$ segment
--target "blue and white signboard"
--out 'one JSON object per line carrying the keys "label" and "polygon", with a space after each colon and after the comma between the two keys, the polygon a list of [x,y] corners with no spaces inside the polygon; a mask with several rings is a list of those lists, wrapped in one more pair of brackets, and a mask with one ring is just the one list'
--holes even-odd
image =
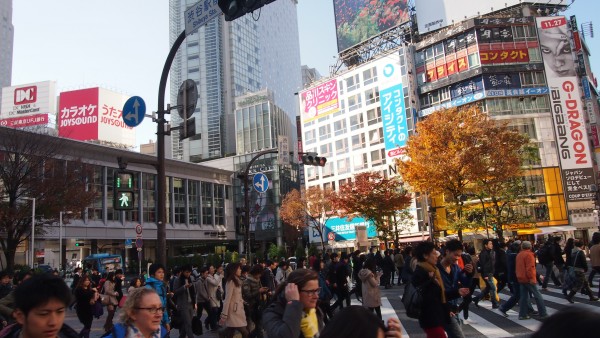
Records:
{"label": "blue and white signboard", "polygon": [[269,186],[269,181],[266,175],[262,173],[258,173],[253,176],[253,186],[256,191],[260,193],[263,193],[267,191]]}
{"label": "blue and white signboard", "polygon": [[534,88],[530,88],[508,89],[504,89],[486,90],[485,94],[487,98],[488,97],[498,97],[513,96],[536,95],[543,95],[549,93],[549,87],[536,87]]}
{"label": "blue and white signboard", "polygon": [[423,117],[428,115],[438,110],[445,108],[450,108],[460,106],[480,100],[485,99],[485,95],[482,91],[477,93],[463,96],[456,99],[451,100],[439,105],[433,106],[419,111],[419,117]]}
{"label": "blue and white signboard", "polygon": [[212,19],[222,13],[218,5],[218,0],[202,0],[188,8],[185,12],[185,31],[187,36],[193,33],[200,27],[208,23]]}
{"label": "blue and white signboard", "polygon": [[591,93],[589,81],[586,75],[581,78],[584,94],[586,99],[591,99]]}
{"label": "blue and white signboard", "polygon": [[[366,221],[364,218],[356,217],[349,221],[345,218],[334,217],[327,220],[325,227],[323,236],[324,236],[323,240],[327,243],[330,232],[335,234],[335,241],[341,241],[356,240],[356,226],[365,225],[367,228],[367,237],[372,238],[376,237],[377,233],[375,225],[370,221]],[[314,228],[310,227],[309,230],[309,239],[311,243],[320,243],[320,239],[318,233]]]}
{"label": "blue and white signboard", "polygon": [[401,154],[400,149],[405,147],[408,139],[408,126],[404,103],[404,96],[401,78],[399,55],[390,55],[383,58],[377,63],[377,67],[379,79],[379,89],[382,119],[383,123],[383,135],[387,157],[392,158]]}
{"label": "blue and white signboard", "polygon": [[137,96],[133,96],[126,101],[123,107],[122,113],[122,117],[125,124],[130,127],[135,127],[139,125],[143,120],[145,116],[146,108],[145,102],[141,97]]}

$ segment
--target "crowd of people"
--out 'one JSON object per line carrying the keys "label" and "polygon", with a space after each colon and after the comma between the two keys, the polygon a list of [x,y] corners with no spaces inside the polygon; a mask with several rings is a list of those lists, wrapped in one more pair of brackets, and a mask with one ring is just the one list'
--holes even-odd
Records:
{"label": "crowd of people", "polygon": [[[418,322],[427,337],[464,337],[461,324],[469,321],[469,308],[489,299],[493,308],[505,316],[518,304],[518,320],[527,320],[533,317],[543,320],[548,317],[543,295],[550,280],[563,290],[566,299],[573,304],[576,292],[585,293],[592,302],[598,300],[591,289],[594,274],[600,271],[600,233],[595,233],[588,254],[579,239],[567,239],[563,248],[561,238],[550,237],[545,243],[510,241],[506,243],[487,239],[483,241],[482,249],[477,255],[474,247],[453,239],[438,246],[432,242],[422,242],[394,251],[372,249],[368,252],[332,253],[300,259],[294,268],[285,260],[267,260],[250,264],[243,258],[238,262],[215,266],[210,264],[200,267],[187,265],[169,270],[157,262],[149,267],[148,274],[130,279],[128,290],[124,292],[125,277],[121,269],[101,275],[94,269],[74,271],[71,287],[67,286],[62,278],[49,274],[37,275],[30,271],[13,275],[6,272],[0,272],[0,321],[2,328],[0,338],[74,337],[89,338],[93,321],[103,316],[104,338],[138,337],[165,338],[173,328],[178,329],[180,338],[193,338],[206,330],[217,331],[221,337],[233,337],[235,333],[245,337],[402,337],[400,322],[393,318],[383,321],[382,310],[382,290],[409,283],[420,291],[422,299]],[[66,309],[74,309],[82,328],[76,332],[63,323]],[[512,295],[507,301],[501,302],[498,293],[507,287]],[[362,306],[351,306],[352,294],[361,302]],[[27,320],[28,316],[44,316],[46,320]],[[592,268],[588,275],[588,255]],[[547,330],[545,323],[540,330]]]}

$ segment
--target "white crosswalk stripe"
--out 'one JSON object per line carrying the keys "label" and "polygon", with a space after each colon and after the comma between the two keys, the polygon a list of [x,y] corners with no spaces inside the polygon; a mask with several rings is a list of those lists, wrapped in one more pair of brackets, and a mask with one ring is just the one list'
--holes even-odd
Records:
{"label": "white crosswalk stripe", "polygon": [[[492,304],[488,301],[480,301],[478,309],[472,304],[469,309],[469,319],[473,322],[463,324],[463,331],[465,331],[465,337],[525,337],[534,332],[541,326],[542,322],[535,316],[528,320],[519,320],[518,304],[506,313],[510,316],[506,317],[497,309],[492,309]],[[541,292],[548,315],[552,315],[565,306],[577,306],[592,311],[600,313],[600,302],[589,302],[588,297],[578,294],[574,299],[576,304],[571,304],[567,301],[560,288],[549,286],[547,291]],[[404,331],[406,336],[410,334],[416,337],[424,337],[423,331],[413,325],[410,332]],[[505,302],[510,298],[510,294],[508,290],[504,290],[500,294],[501,303]],[[399,311],[401,322],[413,320],[405,317],[405,311]],[[399,288],[398,294],[401,296],[403,288]],[[533,304],[534,309],[537,310],[536,305]],[[464,314],[460,314],[461,318]]]}
{"label": "white crosswalk stripe", "polygon": [[[408,338],[410,337],[408,333],[406,333],[406,330],[392,305],[390,303],[387,297],[381,297],[382,306],[381,307],[381,312],[383,321],[386,323],[389,318],[395,318],[399,320],[401,324],[402,328],[403,335],[401,336],[404,338]],[[351,304],[352,305],[358,305],[362,306],[362,303],[355,299],[352,299]]]}

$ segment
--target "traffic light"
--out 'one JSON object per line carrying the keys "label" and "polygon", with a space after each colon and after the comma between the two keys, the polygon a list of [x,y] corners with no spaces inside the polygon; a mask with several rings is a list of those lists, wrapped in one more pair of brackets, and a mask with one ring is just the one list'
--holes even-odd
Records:
{"label": "traffic light", "polygon": [[319,166],[323,167],[326,164],[327,160],[325,157],[321,157],[314,155],[308,155],[304,154],[306,155],[302,155],[302,162],[304,165]]}
{"label": "traffic light", "polygon": [[226,21],[232,21],[244,15],[262,7],[265,5],[275,1],[276,0],[218,0],[218,5],[224,14]]}
{"label": "traffic light", "polygon": [[116,210],[135,210],[134,204],[135,200],[134,189],[134,177],[135,173],[130,171],[117,171],[114,176],[114,187],[113,208]]}
{"label": "traffic light", "polygon": [[85,243],[83,242],[76,242],[75,245],[77,247],[81,247],[85,246]]}
{"label": "traffic light", "polygon": [[193,117],[183,121],[181,124],[180,139],[181,140],[183,140],[187,138],[194,137],[196,134],[196,130],[195,117]]}

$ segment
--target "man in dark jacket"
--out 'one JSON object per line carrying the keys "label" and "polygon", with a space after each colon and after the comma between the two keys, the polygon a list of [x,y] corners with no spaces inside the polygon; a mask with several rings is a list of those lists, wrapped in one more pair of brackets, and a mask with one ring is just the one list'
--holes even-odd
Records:
{"label": "man in dark jacket", "polygon": [[489,294],[492,302],[492,307],[495,309],[499,307],[498,301],[496,299],[496,287],[493,281],[495,262],[495,253],[493,249],[493,244],[492,240],[488,239],[483,239],[483,249],[479,255],[479,261],[481,276],[484,279],[486,286],[478,296],[473,297],[473,302],[477,307],[480,300]]}
{"label": "man in dark jacket", "polygon": [[[562,261],[562,251],[559,246],[557,252],[554,243],[554,238],[550,237],[546,243],[540,249],[540,251],[544,250],[543,254],[538,254],[538,261],[546,268],[546,272],[542,284],[542,291],[547,291],[548,282],[551,278],[556,287],[561,287],[562,285],[560,281],[557,277],[554,272],[554,265],[557,260]],[[558,254],[560,258],[556,257]],[[545,260],[542,258],[544,256]]]}
{"label": "man in dark jacket", "polygon": [[337,296],[336,302],[332,306],[331,308],[333,312],[338,306],[343,309],[343,302],[346,301],[348,307],[350,304],[350,300],[348,286],[348,281],[347,279],[350,275],[347,266],[348,257],[344,254],[341,259],[337,262],[337,254],[333,254],[335,255],[334,260],[335,264],[330,270],[330,276],[329,278],[330,284],[333,288],[333,290]]}
{"label": "man in dark jacket", "polygon": [[15,309],[14,316],[17,323],[9,326],[0,332],[0,338],[17,338],[21,337],[34,338],[74,338],[78,337],[78,333],[64,323],[67,308],[69,304],[71,296],[71,292],[69,288],[60,277],[47,274],[42,274],[31,277],[19,285],[14,291],[15,303]]}
{"label": "man in dark jacket", "polygon": [[449,305],[451,310],[455,314],[452,319],[444,328],[449,338],[460,338],[464,337],[458,321],[458,310],[459,306],[458,301],[463,297],[468,295],[470,291],[468,287],[471,279],[470,274],[473,270],[472,264],[466,264],[464,270],[459,267],[457,263],[462,254],[463,250],[462,243],[458,240],[451,240],[446,243],[445,255],[437,265],[443,281],[446,300]]}

